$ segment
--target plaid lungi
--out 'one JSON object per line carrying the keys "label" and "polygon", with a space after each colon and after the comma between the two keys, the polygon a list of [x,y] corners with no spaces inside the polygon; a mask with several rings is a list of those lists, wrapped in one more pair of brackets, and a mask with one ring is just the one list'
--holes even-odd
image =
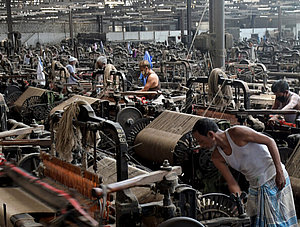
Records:
{"label": "plaid lungi", "polygon": [[251,218],[255,217],[255,222],[250,224],[251,226],[262,227],[293,226],[297,226],[297,220],[294,201],[292,191],[290,180],[288,174],[284,170],[286,178],[286,184],[284,188],[280,191],[278,189],[275,182],[275,177],[274,177],[263,185],[257,188],[249,187],[249,194],[246,209],[248,214]]}

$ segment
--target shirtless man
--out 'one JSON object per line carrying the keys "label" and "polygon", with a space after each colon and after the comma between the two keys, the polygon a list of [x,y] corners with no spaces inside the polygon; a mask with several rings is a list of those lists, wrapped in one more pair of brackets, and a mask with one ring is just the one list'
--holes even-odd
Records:
{"label": "shirtless man", "polygon": [[146,81],[146,83],[141,91],[156,91],[160,90],[160,84],[158,76],[155,72],[151,69],[150,64],[147,60],[144,60],[139,62],[139,67],[142,74]]}

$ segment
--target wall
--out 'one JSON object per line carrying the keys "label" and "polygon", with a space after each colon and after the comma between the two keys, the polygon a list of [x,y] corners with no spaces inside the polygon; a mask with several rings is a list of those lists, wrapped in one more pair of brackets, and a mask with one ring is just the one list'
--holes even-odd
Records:
{"label": "wall", "polygon": [[254,33],[254,34],[258,34],[259,38],[262,38],[265,34],[266,30],[271,31],[277,30],[277,27],[276,29],[274,28],[256,28],[252,29],[252,28],[250,29],[240,29],[240,40],[244,39],[242,38],[247,38],[247,39],[251,38],[251,34]]}
{"label": "wall", "polygon": [[[115,42],[120,41],[118,42],[127,41],[149,41],[164,42],[169,39],[167,38],[170,36],[175,36],[176,38],[176,42],[180,42],[181,31],[140,31],[136,32],[110,32],[106,34],[107,41],[111,41]],[[186,35],[186,30],[185,33]]]}

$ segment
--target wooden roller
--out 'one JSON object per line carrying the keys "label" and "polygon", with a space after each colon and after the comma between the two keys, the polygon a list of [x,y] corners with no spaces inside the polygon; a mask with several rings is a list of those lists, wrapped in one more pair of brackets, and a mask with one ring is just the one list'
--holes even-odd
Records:
{"label": "wooden roller", "polygon": [[137,155],[146,160],[154,162],[160,165],[166,159],[173,165],[173,152],[178,142],[183,135],[192,130],[194,125],[201,116],[192,115],[170,111],[165,111],[161,114],[137,135],[134,143],[136,146],[135,151]]}

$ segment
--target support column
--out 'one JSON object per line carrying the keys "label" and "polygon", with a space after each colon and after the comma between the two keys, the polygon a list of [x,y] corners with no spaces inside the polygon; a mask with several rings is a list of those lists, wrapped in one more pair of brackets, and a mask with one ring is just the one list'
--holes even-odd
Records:
{"label": "support column", "polygon": [[214,13],[214,0],[209,0],[209,33],[212,33],[210,34],[214,33],[214,15],[213,17]]}
{"label": "support column", "polygon": [[181,37],[181,39],[182,43],[184,39],[184,10],[181,10],[181,13],[180,20],[181,18],[180,23]]}
{"label": "support column", "polygon": [[103,28],[102,28],[103,26],[102,22],[103,16],[101,15],[97,15],[97,21],[98,27],[98,31],[100,34],[103,33]]}
{"label": "support column", "polygon": [[191,0],[187,0],[187,35],[188,47],[190,47],[191,43],[191,28],[192,24],[191,17]]}
{"label": "support column", "polygon": [[212,15],[212,26],[210,21],[210,33],[212,29],[211,37],[214,41],[214,45],[212,45],[211,50],[212,55],[213,59],[213,67],[216,68],[224,68],[225,64],[225,25],[224,6],[224,0],[210,0],[210,5],[213,1],[213,6],[210,6],[210,10],[212,10],[212,12],[210,12],[210,19]]}
{"label": "support column", "polygon": [[72,12],[72,8],[70,8],[69,13],[69,24],[70,36],[72,47],[73,50],[74,48],[74,40],[73,25]]}
{"label": "support column", "polygon": [[101,26],[100,33],[102,34],[104,31],[104,26],[103,19],[103,15],[100,15],[100,22]]}
{"label": "support column", "polygon": [[279,36],[278,37],[280,41],[282,34],[282,10],[280,5],[279,4],[278,13],[278,28]]}
{"label": "support column", "polygon": [[112,31],[115,32],[115,21],[113,19],[112,24]]}
{"label": "support column", "polygon": [[7,16],[8,34],[8,39],[12,41],[13,40],[12,33],[13,30],[12,25],[13,21],[12,23],[11,7],[11,0],[6,0],[6,4]]}

